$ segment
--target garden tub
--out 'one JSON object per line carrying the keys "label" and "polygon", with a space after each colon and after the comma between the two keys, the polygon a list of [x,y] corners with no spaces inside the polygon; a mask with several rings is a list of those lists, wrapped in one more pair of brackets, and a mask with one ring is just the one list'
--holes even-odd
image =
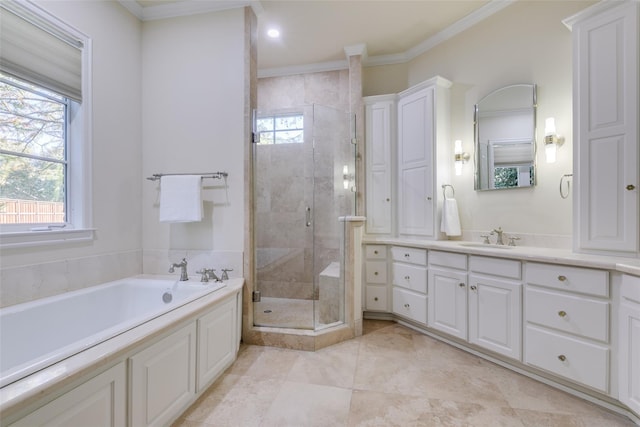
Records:
{"label": "garden tub", "polygon": [[211,282],[179,281],[165,277],[137,276],[0,309],[0,388],[35,372],[107,340],[155,318],[224,287],[224,282]]}

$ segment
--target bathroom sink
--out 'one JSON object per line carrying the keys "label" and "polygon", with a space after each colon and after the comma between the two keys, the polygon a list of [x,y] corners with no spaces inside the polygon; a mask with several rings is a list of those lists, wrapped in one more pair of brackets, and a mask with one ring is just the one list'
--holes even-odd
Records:
{"label": "bathroom sink", "polygon": [[488,244],[473,242],[464,242],[460,243],[461,246],[470,247],[474,247],[488,249],[504,249],[508,250],[514,248],[514,246],[499,245],[492,244]]}

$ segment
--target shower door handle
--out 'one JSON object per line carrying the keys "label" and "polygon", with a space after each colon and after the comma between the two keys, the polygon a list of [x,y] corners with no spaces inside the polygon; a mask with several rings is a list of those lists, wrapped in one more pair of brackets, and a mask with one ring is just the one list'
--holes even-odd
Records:
{"label": "shower door handle", "polygon": [[309,227],[311,226],[311,207],[307,206],[306,209],[306,226]]}

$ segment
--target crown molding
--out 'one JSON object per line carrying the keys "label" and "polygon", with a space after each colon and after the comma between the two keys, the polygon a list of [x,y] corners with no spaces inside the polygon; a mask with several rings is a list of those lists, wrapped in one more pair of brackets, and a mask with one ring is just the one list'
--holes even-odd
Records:
{"label": "crown molding", "polygon": [[257,15],[264,10],[259,0],[219,0],[214,2],[195,0],[189,0],[172,3],[160,4],[153,6],[143,7],[134,0],[117,0],[122,5],[141,21],[148,21],[213,12],[217,12],[242,7],[251,6]]}

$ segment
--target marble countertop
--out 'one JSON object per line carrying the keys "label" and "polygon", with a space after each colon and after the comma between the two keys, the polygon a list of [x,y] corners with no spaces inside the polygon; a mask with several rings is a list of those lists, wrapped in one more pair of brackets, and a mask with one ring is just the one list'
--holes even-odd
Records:
{"label": "marble countertop", "polygon": [[476,242],[445,240],[437,241],[405,239],[397,238],[383,238],[366,236],[363,240],[363,244],[376,244],[395,245],[476,255],[481,255],[526,261],[541,262],[610,270],[640,276],[640,259],[615,256],[607,256],[577,253],[570,250],[538,247],[516,246],[499,246],[492,244],[485,245],[480,242]]}
{"label": "marble countertop", "polygon": [[140,325],[132,329],[74,355],[0,389],[0,412],[5,418],[34,403],[46,393],[55,388],[69,385],[93,371],[114,365],[128,356],[142,344],[159,336],[169,331],[177,325],[183,326],[185,322],[204,312],[211,306],[219,302],[226,300],[241,291],[245,280],[241,278],[233,278],[225,281],[226,286],[165,314]]}

